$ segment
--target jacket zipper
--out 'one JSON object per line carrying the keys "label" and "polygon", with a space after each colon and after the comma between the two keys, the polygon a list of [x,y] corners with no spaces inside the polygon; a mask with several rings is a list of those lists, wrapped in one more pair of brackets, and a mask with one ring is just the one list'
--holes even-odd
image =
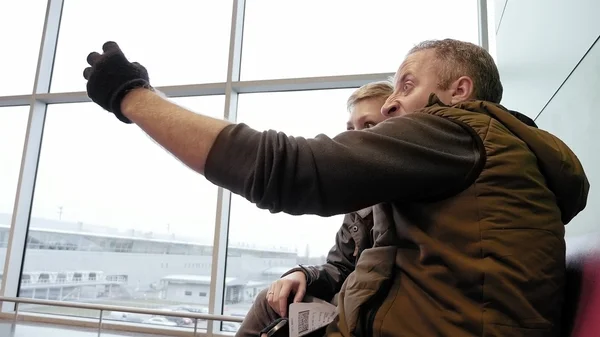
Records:
{"label": "jacket zipper", "polygon": [[365,308],[364,315],[360,315],[366,318],[365,323],[363,326],[363,330],[362,337],[374,337],[373,326],[376,315],[380,308],[383,304],[387,296],[392,279],[389,280],[384,282],[371,299],[364,304],[363,308]]}

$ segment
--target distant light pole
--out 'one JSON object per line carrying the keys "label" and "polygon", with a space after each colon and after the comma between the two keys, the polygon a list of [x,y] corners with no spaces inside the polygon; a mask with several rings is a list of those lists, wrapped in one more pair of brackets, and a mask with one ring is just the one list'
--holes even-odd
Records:
{"label": "distant light pole", "polygon": [[62,218],[63,210],[63,206],[59,206],[58,209],[59,209],[58,213],[59,215],[59,220],[63,219]]}

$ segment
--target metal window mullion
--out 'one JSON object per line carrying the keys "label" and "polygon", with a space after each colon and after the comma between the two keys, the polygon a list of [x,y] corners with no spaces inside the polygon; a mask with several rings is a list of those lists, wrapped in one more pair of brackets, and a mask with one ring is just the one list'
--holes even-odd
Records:
{"label": "metal window mullion", "polygon": [[478,25],[479,41],[479,45],[489,52],[490,50],[489,46],[488,11],[487,12],[488,0],[477,0],[478,12]]}
{"label": "metal window mullion", "polygon": [[234,92],[242,93],[261,93],[291,91],[314,90],[343,89],[356,88],[371,82],[386,80],[394,76],[394,73],[372,73],[368,74],[348,75],[321,76],[317,77],[295,78],[273,79],[244,81],[240,81],[232,83]]}
{"label": "metal window mullion", "polygon": [[30,103],[32,99],[32,95],[28,94],[30,95],[24,95],[4,96],[0,96],[0,107],[4,107],[21,106],[30,104]]}
{"label": "metal window mullion", "polygon": [[[21,273],[24,262],[27,233],[32,203],[39,157],[42,140],[47,105],[36,98],[36,94],[43,94],[49,91],[62,10],[64,0],[48,0],[45,19],[40,47],[37,67],[33,90],[29,103],[30,110],[15,201],[12,217],[2,282],[2,296],[18,296]],[[11,303],[2,303],[1,312],[11,312],[15,310],[15,305]]]}
{"label": "metal window mullion", "polygon": [[[204,96],[213,95],[226,95],[229,84],[233,93],[261,93],[286,91],[319,90],[351,88],[355,88],[370,82],[388,79],[394,73],[377,73],[345,75],[322,76],[298,78],[288,78],[239,81],[239,70],[232,71],[231,82],[189,84],[157,87],[158,90],[170,97]],[[76,92],[41,93],[35,94],[35,99],[41,102],[49,104],[81,103],[91,101],[84,90]],[[31,103],[32,95],[19,95],[15,96],[0,96],[0,107],[24,105]],[[226,114],[232,113],[227,110]]]}
{"label": "metal window mullion", "polygon": [[[227,248],[229,228],[231,197],[231,192],[219,187],[218,194],[218,199],[217,212],[214,236],[211,276],[211,282],[209,302],[209,313],[216,314],[222,314],[223,312],[226,272],[227,256]],[[225,90],[225,97],[224,118],[235,123],[237,119],[238,94],[233,88],[232,82],[238,82],[240,77],[243,31],[245,9],[245,0],[233,0],[229,53],[227,79]],[[213,321],[207,322],[207,335],[220,334],[221,326],[220,321],[213,325]]]}

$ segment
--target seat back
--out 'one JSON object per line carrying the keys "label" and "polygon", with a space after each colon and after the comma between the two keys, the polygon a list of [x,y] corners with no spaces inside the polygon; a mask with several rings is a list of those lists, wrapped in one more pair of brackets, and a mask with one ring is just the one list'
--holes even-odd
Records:
{"label": "seat back", "polygon": [[600,237],[593,235],[582,238],[575,238],[567,241],[567,259],[566,282],[565,300],[563,308],[562,337],[593,337],[600,336]]}

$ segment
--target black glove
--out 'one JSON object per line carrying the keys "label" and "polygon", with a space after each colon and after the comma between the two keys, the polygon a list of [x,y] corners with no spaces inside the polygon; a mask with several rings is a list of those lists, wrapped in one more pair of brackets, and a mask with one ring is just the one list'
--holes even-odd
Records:
{"label": "black glove", "polygon": [[103,54],[95,52],[90,53],[87,58],[87,62],[91,66],[84,69],[83,75],[87,81],[87,92],[89,97],[96,103],[106,110],[113,113],[119,120],[125,123],[132,123],[129,119],[122,114],[121,109],[121,103],[126,94],[133,89],[142,87],[151,89],[147,70],[143,66],[136,62],[131,63],[127,59],[116,43],[111,41],[104,44],[102,48]]}

